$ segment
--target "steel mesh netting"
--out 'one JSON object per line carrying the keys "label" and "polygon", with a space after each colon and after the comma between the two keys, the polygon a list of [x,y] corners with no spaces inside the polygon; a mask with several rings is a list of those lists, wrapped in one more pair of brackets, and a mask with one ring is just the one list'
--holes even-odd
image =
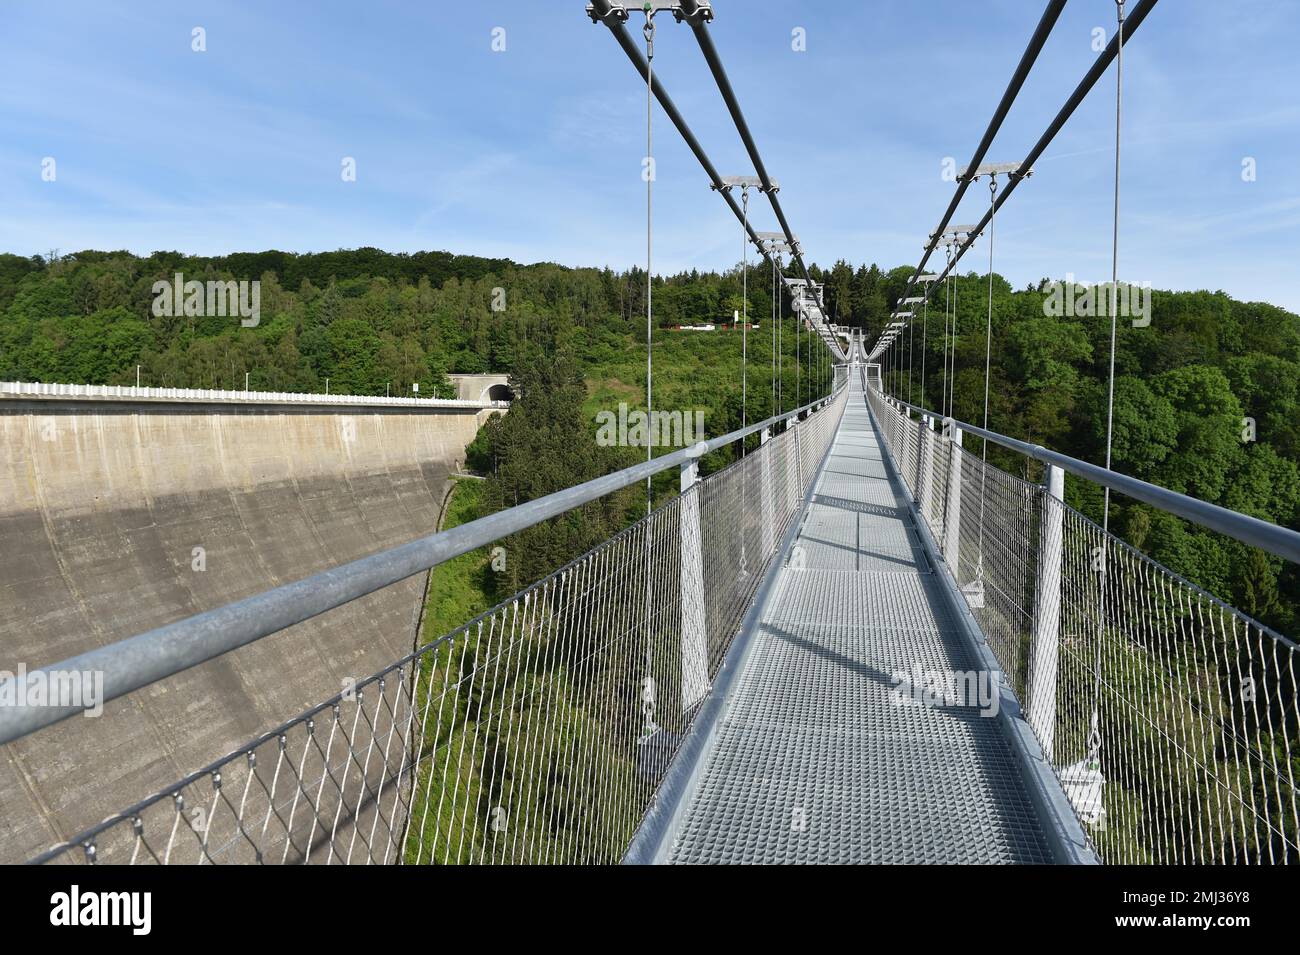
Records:
{"label": "steel mesh netting", "polygon": [[480,617],[214,763],[37,858],[39,862],[181,863],[599,863],[619,861],[705,695],[771,559],[807,493],[835,431],[847,394],[843,389],[825,407],[689,489],[608,541]]}
{"label": "steel mesh netting", "polygon": [[410,801],[410,778],[405,757],[411,747],[413,658],[407,658],[340,694],[199,771],[36,858],[37,862],[105,862],[113,864],[170,864],[394,861],[401,853],[400,836]]}
{"label": "steel mesh netting", "polygon": [[[1100,858],[1109,863],[1278,863],[1300,861],[1300,704],[1297,700],[1297,646],[1160,565],[1035,486],[995,468],[935,433],[930,485],[920,497],[923,513],[945,558],[957,557],[953,575],[1007,678],[1026,707],[1029,722]],[[918,468],[901,436],[918,425],[873,389],[867,397],[905,480],[916,493]],[[1054,580],[1043,569],[1060,566]]]}
{"label": "steel mesh netting", "polygon": [[959,566],[954,576],[1014,691],[1023,698],[1026,680],[1027,651],[1032,629],[1034,600],[1035,561],[1038,550],[1038,514],[1044,492],[1042,486],[1031,484],[983,462],[978,454],[953,445],[949,453],[960,460],[961,478],[960,530],[958,534]]}
{"label": "steel mesh netting", "polygon": [[[1300,749],[1296,645],[1221,602],[1114,537],[1076,511],[1053,501],[1062,516],[1060,655],[1055,677],[1056,714],[1050,734],[1052,761],[1103,860],[1122,863],[1280,863],[1300,861],[1300,808],[1295,781],[1300,773]],[[1030,700],[1044,681],[1036,675],[1030,689]]]}

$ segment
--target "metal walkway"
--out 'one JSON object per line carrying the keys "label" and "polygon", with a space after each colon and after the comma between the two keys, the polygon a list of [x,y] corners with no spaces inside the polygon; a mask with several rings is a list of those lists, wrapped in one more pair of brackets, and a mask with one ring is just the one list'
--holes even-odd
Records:
{"label": "metal walkway", "polygon": [[1036,863],[1053,859],[999,719],[982,715],[977,705],[930,705],[909,697],[899,673],[977,671],[981,667],[957,626],[910,518],[905,492],[886,464],[859,385],[856,381],[803,526],[779,575],[735,686],[735,691],[687,802],[667,859],[679,863]]}

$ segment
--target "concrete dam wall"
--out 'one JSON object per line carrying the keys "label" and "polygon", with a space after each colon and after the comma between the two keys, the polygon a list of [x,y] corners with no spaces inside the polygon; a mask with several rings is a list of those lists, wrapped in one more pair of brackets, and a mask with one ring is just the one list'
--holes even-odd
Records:
{"label": "concrete dam wall", "polygon": [[[34,669],[432,532],[438,525],[451,471],[461,468],[465,447],[492,410],[483,403],[283,396],[248,401],[9,394],[0,401],[0,670]],[[74,717],[0,749],[0,862],[23,860],[198,768],[408,652],[414,647],[425,578],[420,575],[106,705],[100,718]]]}

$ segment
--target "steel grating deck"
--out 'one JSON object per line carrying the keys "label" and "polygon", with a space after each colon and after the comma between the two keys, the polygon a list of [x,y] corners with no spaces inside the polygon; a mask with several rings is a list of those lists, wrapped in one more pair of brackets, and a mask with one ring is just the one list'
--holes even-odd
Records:
{"label": "steel grating deck", "polygon": [[667,860],[676,863],[1043,863],[1053,859],[999,720],[982,716],[975,706],[930,706],[901,697],[893,674],[915,670],[969,671],[979,668],[948,608],[912,524],[902,488],[890,477],[859,388],[854,388],[803,526],[779,575],[753,644],[685,809]]}

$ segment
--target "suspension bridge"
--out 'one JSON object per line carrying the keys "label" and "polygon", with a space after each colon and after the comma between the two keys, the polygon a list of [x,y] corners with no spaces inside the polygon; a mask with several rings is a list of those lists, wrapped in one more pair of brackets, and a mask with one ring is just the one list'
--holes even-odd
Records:
{"label": "suspension bridge", "polygon": [[[1118,4],[1116,33],[1022,162],[985,163],[987,152],[1066,3],[1053,0],[1046,7],[888,325],[874,341],[832,325],[713,42],[714,9],[702,0],[631,4],[594,0],[586,12],[623,50],[646,86],[648,156],[656,100],[740,225],[747,282],[751,244],[787,289],[809,359],[814,346],[835,365],[829,393],[729,433],[437,534],[412,541],[0,682],[14,698],[53,673],[99,672],[108,701],[179,686],[183,675],[523,530],[664,473],[678,473],[680,492],[599,546],[470,622],[226,750],[132,804],[95,807],[99,819],[34,856],[36,862],[229,863],[1156,863],[1295,862],[1299,850],[1297,645],[1173,573],[1065,503],[1065,476],[1128,497],[1291,561],[1300,561],[1300,534],[1121,474],[1104,465],[1078,460],[989,429],[987,391],[980,425],[953,419],[951,382],[955,311],[945,306],[943,369],[912,368],[915,318],[928,336],[930,298],[980,236],[991,238],[996,214],[1112,63],[1116,68],[1116,276],[1122,51],[1157,3]],[[722,177],[652,70],[668,21],[691,31],[751,161],[752,171]],[[0,742],[39,752],[42,737],[79,707],[0,707]],[[975,226],[951,225],[963,195],[980,178],[990,182],[989,209]],[[1044,474],[1037,484],[988,463],[989,443],[1023,456]],[[755,230],[749,193],[765,196],[779,230]],[[731,465],[701,477],[705,454],[735,449]],[[651,276],[653,177],[647,180],[647,277]],[[942,247],[947,267],[927,275],[926,263]],[[653,328],[652,285],[647,285],[647,337]],[[640,45],[628,26],[642,17]]]}

